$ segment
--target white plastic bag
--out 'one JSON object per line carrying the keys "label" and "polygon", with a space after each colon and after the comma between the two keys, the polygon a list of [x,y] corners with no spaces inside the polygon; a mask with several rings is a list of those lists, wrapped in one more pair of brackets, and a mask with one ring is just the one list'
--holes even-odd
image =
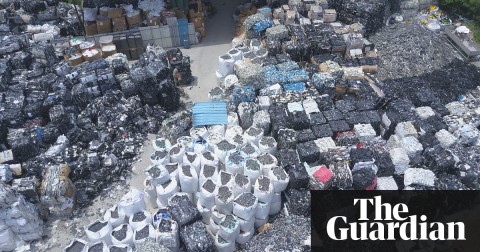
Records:
{"label": "white plastic bag", "polygon": [[226,157],[225,164],[225,171],[231,174],[236,174],[238,173],[243,174],[243,169],[245,161],[244,157],[239,153],[241,152],[235,152]]}
{"label": "white plastic bag", "polygon": [[240,174],[236,174],[234,180],[235,182],[233,188],[234,196],[236,197],[241,194],[244,193],[251,192],[251,185],[250,180],[247,176]]}
{"label": "white plastic bag", "polygon": [[167,163],[170,162],[170,157],[168,151],[164,150],[162,151],[156,151],[150,155],[150,160],[152,164],[157,165],[162,165]]}
{"label": "white plastic bag", "polygon": [[218,67],[218,72],[223,76],[227,76],[231,74],[233,74],[234,68],[234,60],[231,56],[227,55],[223,55],[218,57],[219,62]]}
{"label": "white plastic bag", "polygon": [[254,188],[254,195],[256,196],[258,200],[262,202],[269,203],[273,200],[274,189],[272,181],[267,177],[262,175],[256,180]]}
{"label": "white plastic bag", "polygon": [[[239,121],[238,114],[235,112],[229,112],[228,115],[228,126],[237,126],[239,125]],[[238,82],[238,79],[237,80]]]}
{"label": "white plastic bag", "polygon": [[264,132],[263,129],[255,127],[252,126],[245,131],[244,135],[243,135],[247,142],[256,145],[258,145],[259,140],[264,136]]}
{"label": "white plastic bag", "polygon": [[164,165],[165,169],[167,170],[170,175],[170,179],[174,179],[178,181],[179,179],[179,163],[168,163]]}
{"label": "white plastic bag", "polygon": [[251,159],[246,159],[245,162],[243,173],[245,175],[249,178],[250,182],[250,184],[254,185],[256,180],[263,174],[261,163],[256,159],[250,158]]}
{"label": "white plastic bag", "polygon": [[179,177],[180,187],[182,192],[191,193],[196,193],[198,190],[198,175],[195,169],[193,168],[189,165],[185,164],[179,170]]}
{"label": "white plastic bag", "polygon": [[215,198],[215,202],[216,208],[220,213],[227,214],[231,214],[233,210],[233,202],[234,198],[233,191],[227,186],[221,186],[218,188],[218,192]]}
{"label": "white plastic bag", "polygon": [[218,166],[219,160],[219,158],[212,152],[207,151],[201,155],[201,169],[202,167],[202,170],[205,165],[214,166]]}
{"label": "white plastic bag", "polygon": [[[102,252],[109,252],[109,249],[107,243],[103,241],[97,241],[99,242],[94,242],[90,243],[88,248],[87,251],[91,251],[89,250],[93,247],[99,246],[97,245],[101,244],[102,248]],[[99,250],[94,250],[97,251]]]}
{"label": "white plastic bag", "polygon": [[104,215],[104,220],[109,222],[113,229],[114,228],[115,228],[124,223],[125,223],[125,213],[119,209],[120,208],[116,205],[114,205],[114,206],[107,210]]}
{"label": "white plastic bag", "polygon": [[218,235],[224,239],[231,242],[234,242],[238,236],[240,232],[240,224],[238,219],[235,215],[229,214],[224,217],[224,218],[220,223],[220,227],[218,232],[217,235]]}
{"label": "white plastic bag", "polygon": [[218,158],[220,162],[225,163],[225,158],[231,154],[236,151],[236,146],[225,139],[221,141],[214,146],[214,152],[215,154]]}
{"label": "white plastic bag", "polygon": [[235,241],[228,241],[228,240],[224,238],[219,234],[221,232],[217,232],[215,236],[215,245],[218,252],[234,252],[235,250]]}
{"label": "white plastic bag", "polygon": [[246,158],[257,158],[260,154],[261,153],[257,146],[251,143],[249,143],[240,149],[240,153]]}
{"label": "white plastic bag", "polygon": [[243,135],[239,134],[237,134],[232,137],[229,138],[229,141],[236,146],[237,149],[239,149],[243,147],[248,143],[246,139]]}
{"label": "white plastic bag", "polygon": [[144,226],[144,225],[152,223],[152,218],[151,214],[147,211],[143,211],[134,214],[130,216],[129,220],[129,224],[133,231],[137,230],[139,228]]}
{"label": "white plastic bag", "polygon": [[287,188],[289,181],[289,176],[283,168],[279,167],[275,167],[272,169],[270,169],[268,176],[270,179],[272,181],[275,193],[279,193],[283,191]]}
{"label": "white plastic bag", "polygon": [[[154,228],[151,223],[150,223],[140,226],[138,229],[134,231],[133,239],[135,244],[135,246],[137,246],[142,243],[147,239],[150,238],[155,239],[156,237],[156,233]],[[141,237],[145,235],[146,234],[142,234],[147,231],[148,231],[148,235],[145,237]]]}
{"label": "white plastic bag", "polygon": [[[85,229],[85,232],[90,242],[93,243],[101,241],[109,244],[111,243],[110,236],[110,232],[112,231],[112,227],[108,221],[104,221],[96,220],[88,225]],[[99,228],[97,227],[100,226]]]}
{"label": "white plastic bag", "polygon": [[132,188],[130,192],[123,196],[118,204],[119,210],[123,212],[123,214],[124,212],[126,217],[130,217],[134,213],[146,210],[146,207],[144,201],[144,194],[140,191],[134,188]]}
{"label": "white plastic bag", "polygon": [[266,219],[259,219],[255,218],[254,227],[257,228],[261,227],[262,226],[268,222],[269,218],[268,216]]}
{"label": "white plastic bag", "polygon": [[165,183],[169,180],[170,180],[170,174],[166,168],[162,165],[150,165],[145,171],[146,174],[151,181],[154,187],[155,186]]}
{"label": "white plastic bag", "polygon": [[191,152],[186,152],[183,159],[183,164],[187,164],[194,168],[197,174],[197,176],[200,171],[201,167],[201,159],[200,155],[202,154],[198,154]]}
{"label": "white plastic bag", "polygon": [[270,204],[268,203],[263,202],[259,201],[258,204],[257,209],[255,214],[255,218],[262,219],[264,219],[268,217],[270,209]]}
{"label": "white plastic bag", "polygon": [[[223,88],[227,89],[227,90],[232,87],[238,83],[238,78],[235,74],[231,74],[231,75],[226,76],[223,83]],[[237,120],[237,125],[238,123],[238,118]],[[228,121],[230,122],[230,120]],[[230,125],[230,123],[228,124]]]}
{"label": "white plastic bag", "polygon": [[225,138],[224,137],[222,134],[213,132],[208,136],[206,140],[207,144],[207,149],[212,152],[215,150],[215,146],[221,141]]}
{"label": "white plastic bag", "polygon": [[183,145],[179,144],[175,144],[170,148],[169,153],[170,158],[170,162],[175,163],[180,163],[183,161],[183,157],[185,152],[185,148]]}
{"label": "white plastic bag", "polygon": [[207,127],[200,126],[202,127],[192,127],[190,130],[190,136],[194,142],[199,141],[207,138],[209,133],[206,128]]}
{"label": "white plastic bag", "polygon": [[226,128],[225,125],[210,125],[212,126],[208,126],[207,129],[209,135],[215,133],[219,134],[223,136],[224,136]]}
{"label": "white plastic bag", "polygon": [[173,177],[169,182],[163,184],[156,187],[157,195],[157,205],[160,207],[166,207],[168,204],[168,199],[172,196],[179,191],[177,179],[176,181]]}
{"label": "white plastic bag", "polygon": [[259,142],[259,148],[262,153],[269,153],[273,155],[276,155],[277,151],[277,144],[276,140],[272,137],[268,136],[265,136],[261,138]]}
{"label": "white plastic bag", "polygon": [[252,229],[253,228],[254,228],[255,217],[253,215],[251,218],[247,219],[243,219],[239,217],[240,226],[240,230],[243,231],[247,231]]}
{"label": "white plastic bag", "polygon": [[245,231],[241,231],[239,235],[236,240],[236,244],[237,243],[241,245],[243,245],[245,244],[249,241],[250,241],[253,236],[255,232],[255,230],[253,227],[252,230],[244,232]]}
{"label": "white plastic bag", "polygon": [[159,151],[170,150],[171,146],[171,144],[169,140],[161,137],[154,140],[152,144],[155,151]]}
{"label": "white plastic bag", "polygon": [[200,191],[198,195],[198,203],[204,207],[208,209],[211,209],[215,204],[215,196],[218,192],[218,188],[214,181],[216,181],[211,179],[207,179],[202,185],[200,188]]}
{"label": "white plastic bag", "polygon": [[275,167],[278,166],[278,161],[276,157],[269,153],[264,153],[257,157],[257,158],[259,161],[263,174],[264,175],[268,175],[269,171]]}
{"label": "white plastic bag", "polygon": [[[180,243],[179,239],[178,230],[178,225],[176,221],[169,219],[170,220],[162,219],[158,224],[155,231],[156,235],[156,242],[162,244],[168,248],[172,251],[178,251]],[[167,225],[169,225],[171,230],[168,232],[160,232],[160,228],[159,227],[164,224],[161,222],[168,222]]]}
{"label": "white plastic bag", "polygon": [[[227,141],[232,141],[234,136],[239,135],[243,135],[243,131],[242,127],[241,127],[237,125],[229,125],[226,130],[225,135],[225,139],[229,140]],[[237,119],[238,121],[238,117],[237,115]]]}
{"label": "white plastic bag", "polygon": [[[133,236],[134,232],[131,227],[127,224],[122,224],[111,231],[110,235],[112,242],[113,245],[128,244],[126,245],[132,246],[134,245],[133,240]],[[120,240],[117,239],[114,235],[115,232],[122,230],[122,229],[126,229],[126,234],[124,239]]]}
{"label": "white plastic bag", "polygon": [[[251,193],[242,193],[242,194],[236,197],[233,203],[233,214],[240,218],[244,220],[249,220],[253,217],[254,217],[258,203],[258,199]],[[249,204],[245,207],[244,204]]]}
{"label": "white plastic bag", "polygon": [[[203,223],[208,224],[206,225],[210,224],[211,219],[211,215],[212,213],[210,209],[211,208],[203,207],[199,200],[197,203],[197,208],[200,213],[201,214]],[[201,197],[200,195],[199,198]]]}
{"label": "white plastic bag", "polygon": [[219,171],[218,173],[218,168],[215,166],[206,165],[202,167],[202,168],[199,175],[199,185],[203,185],[208,179],[215,181],[213,182],[218,181]]}

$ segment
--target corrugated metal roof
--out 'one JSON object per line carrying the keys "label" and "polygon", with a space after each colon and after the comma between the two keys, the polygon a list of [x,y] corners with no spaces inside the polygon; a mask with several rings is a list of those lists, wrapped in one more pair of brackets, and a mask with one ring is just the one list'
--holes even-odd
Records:
{"label": "corrugated metal roof", "polygon": [[199,126],[228,124],[228,115],[227,106],[226,102],[198,102],[193,105],[192,111],[193,119],[193,123],[195,127]]}

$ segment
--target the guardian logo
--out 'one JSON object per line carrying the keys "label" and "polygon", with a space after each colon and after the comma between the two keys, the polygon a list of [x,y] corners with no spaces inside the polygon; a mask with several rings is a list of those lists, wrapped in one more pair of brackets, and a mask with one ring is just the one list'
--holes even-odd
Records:
{"label": "the guardian logo", "polygon": [[[447,223],[435,222],[427,223],[427,216],[408,215],[408,205],[401,203],[393,206],[388,203],[382,203],[381,196],[377,196],[372,199],[354,199],[353,205],[358,205],[360,209],[358,222],[347,223],[347,217],[343,216],[336,216],[330,219],[327,224],[327,233],[330,238],[334,240],[435,240],[465,240],[465,226],[463,222],[451,222]],[[369,206],[374,208],[374,220],[368,219],[368,213],[367,209]]]}

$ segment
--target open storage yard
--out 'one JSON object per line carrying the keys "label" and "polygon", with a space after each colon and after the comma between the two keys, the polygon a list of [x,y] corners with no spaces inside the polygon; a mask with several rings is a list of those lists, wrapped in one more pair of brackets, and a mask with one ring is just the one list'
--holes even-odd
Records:
{"label": "open storage yard", "polygon": [[336,0],[244,1],[214,0],[168,1],[158,0],[84,1],[82,6],[51,0],[0,0],[0,251],[310,251],[311,190],[480,190],[480,79],[478,46],[472,39],[472,33],[461,21],[451,20],[430,0]]}

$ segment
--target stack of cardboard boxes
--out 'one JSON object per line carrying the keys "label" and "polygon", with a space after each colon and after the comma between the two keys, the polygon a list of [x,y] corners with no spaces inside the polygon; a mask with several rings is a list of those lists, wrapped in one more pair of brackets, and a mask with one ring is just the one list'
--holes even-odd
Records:
{"label": "stack of cardboard boxes", "polygon": [[[104,34],[113,32],[118,31],[122,31],[140,26],[143,23],[144,19],[141,11],[136,10],[126,14],[123,8],[102,8],[98,11],[98,15],[95,22],[85,22],[84,27],[85,27],[86,35],[89,36],[99,34]],[[160,22],[158,16],[157,18],[153,17],[148,19],[147,22],[150,25],[158,25]]]}
{"label": "stack of cardboard boxes", "polygon": [[201,0],[196,0],[198,1],[194,1],[197,6],[197,11],[193,10],[195,9],[190,9],[189,13],[190,21],[190,22],[194,24],[196,32],[200,33],[200,34],[203,39],[206,35],[206,31],[204,23],[205,21],[205,16],[203,12],[203,8]]}

